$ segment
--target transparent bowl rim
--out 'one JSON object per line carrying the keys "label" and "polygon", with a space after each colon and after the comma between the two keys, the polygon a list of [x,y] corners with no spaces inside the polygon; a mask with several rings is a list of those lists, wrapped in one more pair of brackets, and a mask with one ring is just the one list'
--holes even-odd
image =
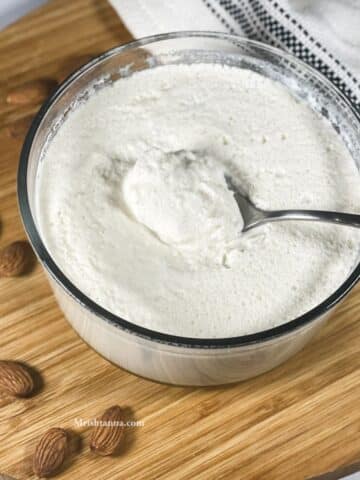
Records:
{"label": "transparent bowl rim", "polygon": [[26,233],[38,257],[49,274],[72,298],[93,314],[110,324],[124,331],[151,341],[183,348],[216,349],[223,348],[231,348],[261,343],[288,334],[311,323],[328,312],[355,286],[360,276],[360,261],[349,276],[334,293],[314,308],[299,317],[278,326],[251,334],[233,337],[217,338],[195,338],[172,335],[145,328],[122,318],[105,309],[92,300],[77,288],[65,275],[53,260],[46,248],[37,229],[30,207],[27,184],[27,174],[29,158],[33,142],[42,120],[54,103],[67,89],[72,83],[98,63],[129,50],[154,43],[173,39],[200,38],[234,41],[239,44],[252,46],[290,60],[301,68],[306,70],[320,82],[333,91],[335,97],[339,97],[349,108],[359,123],[359,118],[349,102],[325,77],[292,55],[272,46],[236,35],[209,31],[181,31],[150,36],[115,47],[96,57],[86,64],[78,69],[62,82],[53,94],[42,106],[33,121],[25,139],[20,156],[17,184],[19,208]]}

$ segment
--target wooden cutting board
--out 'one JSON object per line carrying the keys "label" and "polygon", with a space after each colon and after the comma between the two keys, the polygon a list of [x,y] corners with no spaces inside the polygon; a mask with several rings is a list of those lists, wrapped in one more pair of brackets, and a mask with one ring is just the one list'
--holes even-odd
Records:
{"label": "wooden cutting board", "polygon": [[[234,386],[198,389],[160,385],[134,376],[110,364],[85,345],[69,326],[58,308],[41,268],[38,264],[33,272],[21,278],[0,279],[0,358],[27,362],[41,372],[44,386],[37,395],[27,400],[14,400],[4,395],[0,396],[0,471],[21,480],[34,478],[31,469],[31,455],[38,437],[50,427],[59,426],[72,430],[81,442],[58,477],[62,479],[199,479],[259,479],[294,480],[306,478],[360,460],[360,290],[356,291],[343,303],[322,333],[303,351],[285,365],[257,378]],[[24,237],[16,200],[16,170],[27,119],[38,109],[38,105],[14,105],[5,102],[8,90],[29,81],[41,78],[59,79],[90,56],[130,40],[131,36],[105,0],[55,0],[0,33],[0,246]],[[127,408],[128,417],[143,422],[145,426],[127,429],[122,449],[116,458],[96,457],[88,451],[89,427],[77,425],[76,419],[91,420],[115,402]]]}

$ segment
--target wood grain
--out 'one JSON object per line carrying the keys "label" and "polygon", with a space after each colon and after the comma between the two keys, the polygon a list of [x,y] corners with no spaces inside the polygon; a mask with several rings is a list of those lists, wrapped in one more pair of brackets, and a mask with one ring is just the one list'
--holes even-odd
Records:
{"label": "wood grain", "polygon": [[[79,439],[78,446],[57,478],[156,480],[254,479],[301,480],[360,459],[360,295],[358,289],[343,303],[322,333],[301,353],[286,364],[261,377],[229,387],[198,389],[160,385],[136,377],[111,365],[83,344],[66,322],[56,304],[39,264],[29,276],[0,280],[0,358],[28,362],[42,374],[43,386],[34,398],[16,400],[0,395],[0,471],[21,480],[34,478],[31,469],[31,455],[37,440],[50,427],[68,428]],[[56,0],[0,33],[0,247],[24,237],[16,201],[16,171],[23,135],[9,136],[8,129],[35,113],[37,105],[8,105],[5,100],[9,89],[38,78],[62,78],[86,58],[130,39],[130,35],[105,0]],[[92,420],[114,403],[126,408],[128,418],[143,421],[145,426],[126,429],[123,446],[116,458],[98,458],[88,450],[90,427],[77,425],[76,419]]]}

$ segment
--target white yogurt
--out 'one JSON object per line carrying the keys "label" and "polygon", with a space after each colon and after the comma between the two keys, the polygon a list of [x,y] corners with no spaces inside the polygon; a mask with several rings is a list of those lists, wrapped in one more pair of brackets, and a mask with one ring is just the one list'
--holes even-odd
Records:
{"label": "white yogurt", "polygon": [[322,224],[296,223],[271,224],[241,235],[243,223],[236,204],[224,181],[224,171],[230,171],[258,206],[269,209],[290,208],[315,208],[359,212],[360,194],[358,173],[347,149],[332,128],[308,107],[294,99],[281,85],[249,71],[212,65],[174,66],[159,67],[135,74],[99,91],[68,117],[50,144],[39,171],[36,199],[40,230],[51,255],[70,280],[88,296],[110,311],[144,327],[172,334],[196,337],[226,337],[251,333],[273,327],[301,315],[325,299],[346,279],[358,256],[359,233],[353,229]]}
{"label": "white yogurt", "polygon": [[224,176],[224,165],[208,157],[201,152],[189,152],[185,151],[166,153],[156,150],[149,152],[135,163],[124,178],[122,194],[124,202],[134,219],[146,226],[161,240],[166,244],[173,247],[192,263],[203,263],[209,267],[213,264],[223,264],[229,253],[238,245],[243,225],[242,218],[232,192],[227,187]]}

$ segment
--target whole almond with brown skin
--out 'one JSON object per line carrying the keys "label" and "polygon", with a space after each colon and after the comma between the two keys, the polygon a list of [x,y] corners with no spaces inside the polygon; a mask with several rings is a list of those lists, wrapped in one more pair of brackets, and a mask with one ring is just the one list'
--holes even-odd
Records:
{"label": "whole almond with brown skin", "polygon": [[29,129],[33,119],[33,116],[30,115],[23,118],[20,118],[10,125],[6,127],[6,132],[9,137],[16,139],[21,139],[25,136]]}
{"label": "whole almond with brown skin", "polygon": [[14,105],[18,105],[37,104],[41,103],[53,92],[57,85],[57,82],[54,80],[45,78],[28,82],[15,88],[8,93],[6,99],[7,103]]}
{"label": "whole almond with brown skin", "polygon": [[63,463],[67,453],[68,443],[68,436],[65,430],[61,428],[50,428],[41,438],[35,450],[33,458],[33,472],[39,477],[49,477],[56,473]]}
{"label": "whole almond with brown skin", "polygon": [[0,390],[11,395],[21,397],[27,397],[33,392],[34,388],[34,382],[32,377],[29,371],[21,364],[17,362],[11,361],[0,361]]}
{"label": "whole almond with brown skin", "polygon": [[107,409],[99,419],[97,419],[98,423],[94,428],[90,440],[90,449],[94,452],[102,456],[112,455],[118,447],[122,438],[124,429],[123,422],[123,413],[121,408],[117,405],[115,405]]}
{"label": "whole almond with brown skin", "polygon": [[0,277],[8,277],[15,276],[19,275],[24,272],[27,266],[29,258],[29,244],[24,241],[16,241],[4,248],[0,252]]}

